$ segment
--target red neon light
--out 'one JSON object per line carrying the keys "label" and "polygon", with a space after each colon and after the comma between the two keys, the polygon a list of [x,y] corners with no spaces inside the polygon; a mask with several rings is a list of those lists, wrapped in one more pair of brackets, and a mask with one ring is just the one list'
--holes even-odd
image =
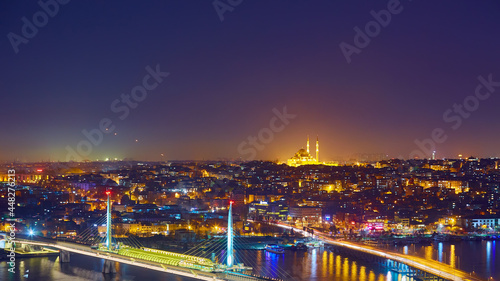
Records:
{"label": "red neon light", "polygon": [[109,195],[110,195],[111,192],[110,191],[106,191],[106,194]]}
{"label": "red neon light", "polygon": [[234,201],[232,200],[229,201],[230,204],[234,204]]}
{"label": "red neon light", "polygon": [[38,172],[42,172],[44,170],[40,169],[35,170]]}

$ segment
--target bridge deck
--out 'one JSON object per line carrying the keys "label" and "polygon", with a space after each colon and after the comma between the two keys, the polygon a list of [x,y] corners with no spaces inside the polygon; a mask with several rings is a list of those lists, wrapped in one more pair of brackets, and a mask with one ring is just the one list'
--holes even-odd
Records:
{"label": "bridge deck", "polygon": [[[396,261],[429,273],[447,280],[460,281],[484,281],[486,280],[475,276],[471,276],[471,274],[461,270],[454,268],[447,264],[432,260],[425,259],[417,256],[403,254],[353,242],[334,240],[327,236],[319,234],[319,238],[325,242],[334,245],[347,248],[369,254]],[[293,228],[295,232],[299,232],[305,235],[311,235],[298,228]],[[274,225],[284,228],[290,229],[291,227],[287,225],[275,224]]]}
{"label": "bridge deck", "polygon": [[69,252],[76,253],[96,258],[100,258],[149,269],[173,274],[206,281],[223,281],[223,279],[219,278],[216,273],[204,272],[176,266],[162,264],[157,262],[130,258],[112,253],[108,253],[92,250],[88,247],[82,245],[66,243],[50,243],[22,240],[18,239],[18,243],[43,246],[44,247],[50,247]]}

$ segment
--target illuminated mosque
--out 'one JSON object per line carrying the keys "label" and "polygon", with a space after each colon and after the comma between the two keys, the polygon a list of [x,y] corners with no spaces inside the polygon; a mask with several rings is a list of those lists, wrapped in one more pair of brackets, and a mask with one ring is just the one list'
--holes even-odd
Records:
{"label": "illuminated mosque", "polygon": [[287,163],[289,166],[296,167],[304,165],[319,165],[338,166],[338,163],[334,162],[320,162],[319,159],[319,140],[317,135],[316,144],[316,157],[314,158],[310,153],[309,136],[307,136],[307,141],[306,150],[302,148],[296,152],[294,156],[287,160]]}
{"label": "illuminated mosque", "polygon": [[316,158],[312,157],[310,153],[309,139],[309,135],[307,138],[307,151],[302,148],[292,157],[288,159],[287,164],[290,166],[297,167],[303,165],[314,165],[323,164],[319,162],[319,140],[317,136],[316,145]]}

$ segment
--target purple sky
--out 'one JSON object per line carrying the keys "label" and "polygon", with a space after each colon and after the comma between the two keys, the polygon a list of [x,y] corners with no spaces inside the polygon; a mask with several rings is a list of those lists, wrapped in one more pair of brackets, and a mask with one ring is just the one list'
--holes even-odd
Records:
{"label": "purple sky", "polygon": [[[224,13],[222,22],[211,1],[72,1],[59,7],[44,25],[43,8],[34,1],[2,1],[0,5],[1,63],[0,84],[3,100],[1,115],[0,160],[66,160],[68,146],[76,151],[79,142],[81,159],[128,158],[147,160],[174,159],[250,158],[254,148],[256,159],[286,159],[305,146],[305,135],[320,136],[321,160],[339,159],[357,153],[383,153],[393,157],[407,157],[418,148],[414,141],[431,138],[434,128],[441,128],[447,139],[436,145],[437,157],[478,156],[500,156],[498,122],[500,115],[500,87],[494,86],[490,96],[481,100],[474,97],[479,75],[500,82],[500,26],[498,1],[334,1],[244,1]],[[390,20],[367,44],[351,55],[349,64],[339,46],[342,41],[355,47],[355,26],[363,30],[374,18],[370,11],[388,10],[388,4],[394,10]],[[142,85],[149,65],[153,70],[158,64],[161,71],[170,73],[141,101],[121,120],[124,102],[120,101],[111,109],[114,100]],[[81,144],[88,141],[81,131],[97,129],[102,118],[109,118],[115,130],[88,148]],[[269,130],[274,108],[280,111],[286,106],[288,112],[297,116],[284,125],[275,121],[274,132]],[[39,30],[29,38],[23,36],[23,16],[32,24],[34,15],[38,15]],[[462,105],[465,99],[467,109],[462,117],[453,104]],[[247,141],[249,136],[257,136],[259,150]],[[479,93],[488,94],[486,86]],[[157,82],[148,79],[149,86]],[[446,119],[442,116],[450,109]]]}

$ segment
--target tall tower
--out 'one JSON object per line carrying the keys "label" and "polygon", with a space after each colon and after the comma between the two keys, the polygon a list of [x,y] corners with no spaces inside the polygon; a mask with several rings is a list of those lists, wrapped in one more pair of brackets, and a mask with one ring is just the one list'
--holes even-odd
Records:
{"label": "tall tower", "polygon": [[231,199],[230,203],[228,217],[228,228],[227,233],[228,231],[227,246],[227,267],[229,268],[233,266],[234,260],[233,253],[234,255],[233,246],[233,232],[232,213],[232,206],[233,202]]}
{"label": "tall tower", "polygon": [[307,153],[309,154],[310,153],[309,144],[309,134],[307,137]]}
{"label": "tall tower", "polygon": [[106,191],[107,197],[107,230],[107,240],[106,242],[107,250],[110,250],[111,244],[112,243],[111,240],[111,220],[110,195],[110,191]]}
{"label": "tall tower", "polygon": [[319,162],[319,139],[317,135],[316,146],[316,161]]}

